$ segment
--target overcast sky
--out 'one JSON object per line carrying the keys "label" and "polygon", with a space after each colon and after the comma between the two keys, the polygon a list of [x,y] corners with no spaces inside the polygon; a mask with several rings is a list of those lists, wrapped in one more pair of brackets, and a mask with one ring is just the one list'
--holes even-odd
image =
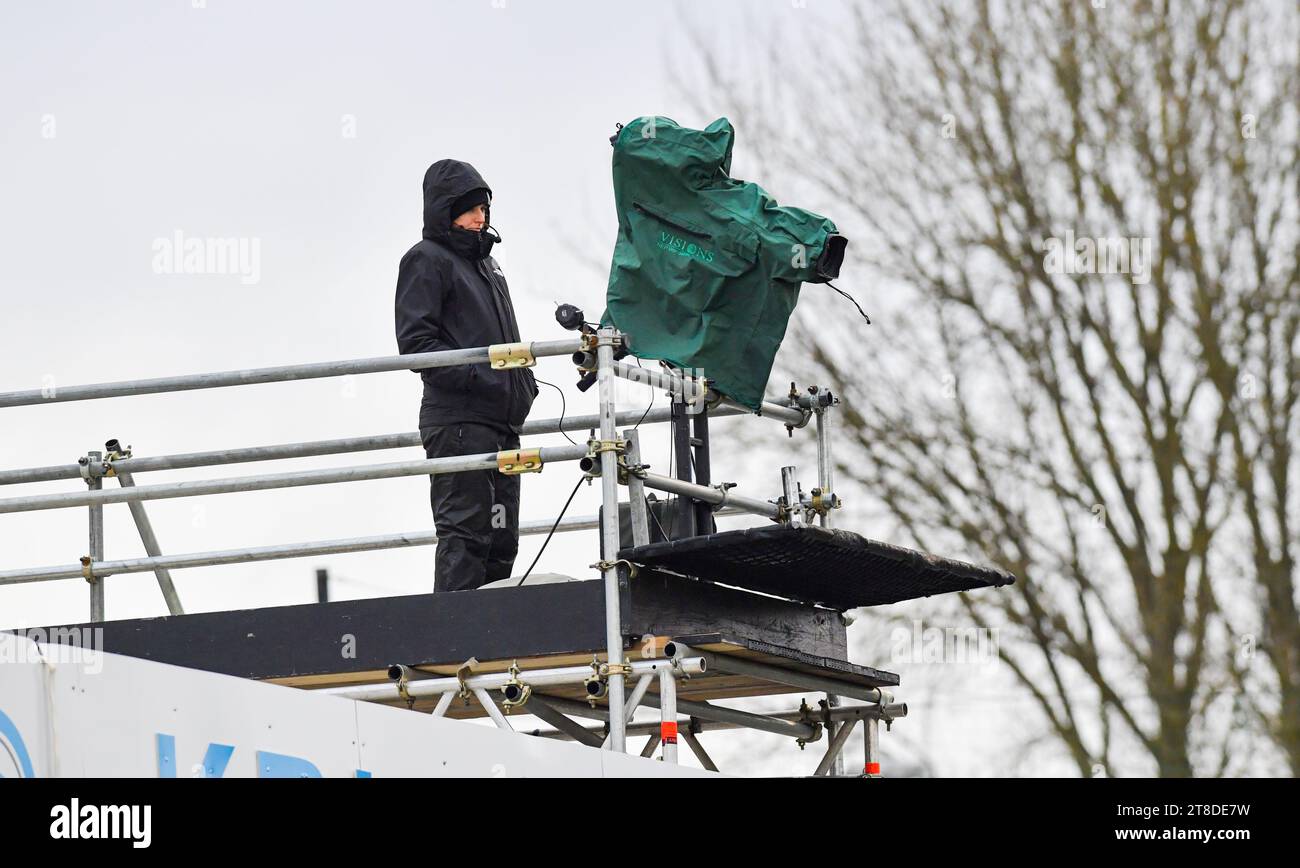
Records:
{"label": "overcast sky", "polygon": [[[0,335],[0,391],[393,354],[392,298],[398,259],[420,237],[422,173],[443,156],[471,161],[494,188],[493,219],[505,241],[494,252],[508,277],[525,340],[563,338],[552,317],[554,301],[577,302],[593,320],[603,309],[604,275],[588,263],[608,261],[615,229],[607,143],[616,123],[652,113],[701,127],[714,118],[690,113],[669,78],[668,65],[684,55],[683,28],[702,29],[725,55],[747,22],[804,31],[837,14],[833,0],[739,0],[685,5],[523,0],[359,3],[164,2],[8,4],[0,14],[0,114],[5,150],[0,165],[0,279],[5,327]],[[0,468],[67,464],[116,437],[143,456],[416,430],[419,377],[404,372],[0,410]],[[180,553],[431,529],[427,477],[149,502],[147,507],[165,553]],[[180,596],[191,613],[313,601],[315,568],[329,568],[336,598],[427,592],[432,588],[434,551],[429,547],[176,571]],[[992,697],[968,695],[931,708],[924,701],[928,673],[855,656],[855,662],[901,670],[913,717],[882,738],[886,759],[909,757],[902,744],[923,742],[943,773],[995,774],[980,755],[1013,741]],[[71,564],[88,551],[85,508],[0,515],[0,569]],[[156,241],[183,238],[242,238],[260,254],[256,274],[157,274]],[[87,588],[80,580],[0,588],[0,627],[77,622],[88,617]],[[394,461],[424,454],[414,449],[148,474],[145,483]],[[166,611],[151,573],[108,579],[107,614],[112,619],[160,615]],[[750,743],[715,735],[718,758],[743,771],[808,771],[816,758],[758,735],[760,749],[779,748],[770,760],[745,762]],[[573,468],[559,465],[523,482],[523,520],[552,519],[575,481]],[[773,462],[752,463],[715,445],[714,473],[766,498],[779,493]],[[583,575],[598,543],[593,532],[556,536],[536,569]],[[105,509],[107,558],[144,555],[125,505]],[[537,375],[564,388],[570,413],[595,413],[595,391],[579,394],[568,363],[543,359]],[[667,442],[661,429],[646,433],[647,461],[666,472]],[[6,488],[4,497],[81,489],[70,481]],[[559,416],[559,395],[544,385],[531,418]],[[568,514],[594,514],[598,488],[582,489]],[[806,437],[792,445],[807,481],[816,475]],[[742,178],[753,161],[741,128],[733,171]],[[541,537],[523,537],[516,569],[521,574],[538,550]],[[872,536],[850,505],[839,524]],[[713,426],[722,439],[735,424],[773,424],[727,419]],[[853,634],[859,647],[889,648],[888,643]]]}

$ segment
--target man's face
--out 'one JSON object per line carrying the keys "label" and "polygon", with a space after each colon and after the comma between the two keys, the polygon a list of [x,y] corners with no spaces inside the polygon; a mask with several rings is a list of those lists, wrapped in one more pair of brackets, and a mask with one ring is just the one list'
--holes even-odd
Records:
{"label": "man's face", "polygon": [[453,222],[454,226],[471,231],[482,231],[487,222],[486,206],[480,204],[458,216]]}

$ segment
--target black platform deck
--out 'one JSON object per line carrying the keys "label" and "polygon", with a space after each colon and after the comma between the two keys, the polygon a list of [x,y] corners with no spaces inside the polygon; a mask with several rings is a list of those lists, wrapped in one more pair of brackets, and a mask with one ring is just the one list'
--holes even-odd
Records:
{"label": "black platform deck", "polygon": [[[583,581],[103,622],[103,651],[188,667],[309,688],[385,682],[389,665],[400,662],[430,675],[450,675],[471,656],[480,661],[475,671],[503,671],[516,659],[521,667],[579,665],[606,657],[604,582],[595,579]],[[845,622],[836,611],[644,569],[621,587],[622,634],[628,656],[657,655],[668,640],[677,639],[706,650],[741,656],[866,687],[897,686],[898,675],[846,662]],[[702,699],[789,693],[797,688],[760,678],[714,673],[683,683],[682,697]],[[482,709],[456,705],[452,716],[476,716]],[[581,685],[561,695],[582,699]]]}
{"label": "black platform deck", "polygon": [[776,525],[730,531],[624,549],[619,556],[637,564],[696,578],[841,610],[892,603],[938,594],[1013,584],[1014,576],[996,568],[982,567],[872,540],[844,530],[807,526]]}
{"label": "black platform deck", "polygon": [[[588,580],[529,586],[194,614],[77,625],[103,627],[103,651],[308,689],[387,682],[387,668],[399,662],[416,669],[415,679],[451,675],[471,656],[477,659],[474,672],[505,671],[516,661],[523,669],[587,664],[605,658],[604,581]],[[628,659],[659,655],[671,639],[714,654],[735,656],[860,687],[892,687],[900,683],[897,674],[847,662],[845,624],[838,612],[644,569],[621,587],[622,634]],[[680,681],[678,692],[681,699],[706,700],[809,692],[775,679],[714,671]],[[449,717],[478,717],[485,713],[477,703],[456,703],[448,710]],[[547,689],[546,695],[581,701],[586,698],[582,685]],[[418,711],[431,711],[434,700],[421,698],[413,707]],[[57,636],[56,628],[46,628],[46,635]]]}

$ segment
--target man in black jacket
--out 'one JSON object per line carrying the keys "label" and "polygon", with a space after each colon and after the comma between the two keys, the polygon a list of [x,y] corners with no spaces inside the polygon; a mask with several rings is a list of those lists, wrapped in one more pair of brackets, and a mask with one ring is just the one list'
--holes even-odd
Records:
{"label": "man in black jacket", "polygon": [[[504,274],[489,252],[500,235],[489,234],[491,190],[478,172],[468,163],[448,159],[434,163],[424,175],[424,236],[401,260],[395,298],[395,324],[399,352],[405,354],[518,342],[520,335]],[[468,590],[510,576],[518,547],[519,478],[489,470],[431,475],[431,503],[438,537],[434,591]],[[496,371],[483,364],[420,369],[424,389],[418,425],[428,458],[518,449],[523,425],[538,390],[531,370]]]}

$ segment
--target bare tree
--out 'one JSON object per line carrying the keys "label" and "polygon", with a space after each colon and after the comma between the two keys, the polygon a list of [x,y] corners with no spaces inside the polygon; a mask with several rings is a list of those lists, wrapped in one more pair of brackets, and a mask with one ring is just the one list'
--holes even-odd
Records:
{"label": "bare tree", "polygon": [[1021,578],[1013,588],[953,600],[976,624],[1002,628],[1004,661],[1042,716],[1045,731],[1079,771],[1184,776],[1300,771],[1300,620],[1297,616],[1297,445],[1300,441],[1300,256],[1298,13],[1292,0],[1109,0],[909,2],[860,5],[806,44],[784,30],[766,36],[762,55],[726,65],[702,44],[678,65],[701,112],[729,115],[785,198],[834,216],[853,239],[845,277],[876,317],[872,328],[843,313],[838,297],[806,288],[774,378],[829,383],[845,400],[838,470],[881,505],[901,536],[924,549],[994,562]]}

